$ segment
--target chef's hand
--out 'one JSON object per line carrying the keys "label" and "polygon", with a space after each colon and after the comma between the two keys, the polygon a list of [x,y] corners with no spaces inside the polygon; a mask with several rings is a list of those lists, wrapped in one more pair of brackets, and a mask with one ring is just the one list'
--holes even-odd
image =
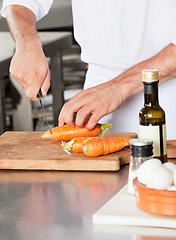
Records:
{"label": "chef's hand", "polygon": [[39,39],[35,39],[37,40],[30,42],[30,41],[23,45],[22,43],[16,45],[16,51],[12,59],[10,66],[10,73],[15,80],[24,88],[26,95],[28,98],[34,101],[38,100],[37,96],[36,96],[40,89],[40,87],[42,91],[42,95],[45,96],[50,86],[50,73],[47,60],[43,52],[41,44]]}
{"label": "chef's hand", "polygon": [[73,117],[74,113],[77,112],[75,124],[80,127],[82,127],[86,121],[87,123],[88,121],[87,128],[89,130],[93,129],[99,120],[104,116],[112,112],[118,108],[122,104],[124,100],[123,91],[116,81],[112,81],[114,80],[108,82],[82,91],[77,94],[69,101],[64,105],[59,116],[59,126],[62,127],[65,123],[71,126],[74,126]]}
{"label": "chef's hand", "polygon": [[45,96],[49,88],[50,84],[50,74],[48,64],[45,56],[42,49],[42,45],[37,32],[36,27],[36,17],[34,13],[29,9],[23,6],[17,5],[8,5],[5,9],[6,17],[12,36],[16,44],[16,51],[14,56],[12,59],[10,67],[10,72],[13,77],[25,90],[27,97],[34,101],[38,100],[37,95],[41,87],[43,97]]}
{"label": "chef's hand", "polygon": [[82,127],[85,122],[88,122],[87,127],[88,131],[89,130],[93,129],[100,118],[114,111],[121,106],[124,101],[131,96],[142,91],[143,89],[142,78],[141,74],[144,69],[158,69],[159,73],[160,84],[176,77],[176,45],[171,43],[154,56],[135,65],[116,78],[110,81],[92,88],[85,90],[80,92],[63,106],[59,118],[59,126],[63,126],[65,122],[67,124],[74,126],[73,118],[73,114],[77,111],[76,122],[75,122],[77,126]]}

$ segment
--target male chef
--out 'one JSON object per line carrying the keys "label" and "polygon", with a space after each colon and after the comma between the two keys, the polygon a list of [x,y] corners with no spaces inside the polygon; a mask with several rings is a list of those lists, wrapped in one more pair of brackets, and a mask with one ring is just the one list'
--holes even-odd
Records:
{"label": "male chef", "polygon": [[[176,135],[175,125],[176,113],[173,106],[176,101],[176,21],[176,0],[156,0],[155,1],[143,0],[72,0],[74,31],[74,36],[81,48],[81,60],[89,64],[85,82],[84,90],[80,92],[63,106],[59,116],[59,126],[63,126],[66,123],[73,126],[74,124],[81,127],[87,121],[87,128],[92,130],[98,121],[106,123],[112,123],[112,131],[138,132],[138,126],[139,122],[138,118],[139,112],[143,104],[143,86],[141,78],[142,69],[158,69],[160,83],[159,92],[159,98],[160,104],[166,112],[167,134],[168,139],[173,139]],[[36,30],[36,22],[47,14],[52,4],[52,0],[4,0],[1,14],[6,17],[12,35],[16,43],[16,51],[12,59],[10,67],[10,72],[16,81],[23,86],[27,97],[34,101],[38,100],[37,94],[41,87],[43,96],[46,95],[50,85],[50,74],[48,64],[45,56],[43,52],[40,40]],[[75,123],[73,121],[73,114],[77,112]]]}

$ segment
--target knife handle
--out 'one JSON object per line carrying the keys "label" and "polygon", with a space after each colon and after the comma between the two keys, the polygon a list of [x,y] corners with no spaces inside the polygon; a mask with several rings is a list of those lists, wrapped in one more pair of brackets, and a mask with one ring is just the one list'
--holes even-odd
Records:
{"label": "knife handle", "polygon": [[38,98],[41,98],[42,94],[42,93],[41,89],[40,89],[37,95]]}

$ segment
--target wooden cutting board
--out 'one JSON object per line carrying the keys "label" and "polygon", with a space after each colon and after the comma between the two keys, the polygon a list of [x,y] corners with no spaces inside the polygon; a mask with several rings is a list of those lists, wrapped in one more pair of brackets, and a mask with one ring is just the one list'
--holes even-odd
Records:
{"label": "wooden cutting board", "polygon": [[169,159],[176,159],[176,140],[168,140],[167,143],[167,155]]}
{"label": "wooden cutting board", "polygon": [[[59,141],[43,139],[41,138],[42,132],[6,132],[0,136],[0,169],[10,169],[33,170],[62,170],[69,171],[67,170],[86,171],[116,171],[120,169],[120,165],[122,165],[130,162],[130,148],[126,148],[116,153],[110,154],[106,156],[101,156],[93,158],[89,158],[82,153],[74,153],[70,155],[64,152],[61,146],[61,142]],[[109,133],[105,136],[115,136],[136,137],[136,133]]]}

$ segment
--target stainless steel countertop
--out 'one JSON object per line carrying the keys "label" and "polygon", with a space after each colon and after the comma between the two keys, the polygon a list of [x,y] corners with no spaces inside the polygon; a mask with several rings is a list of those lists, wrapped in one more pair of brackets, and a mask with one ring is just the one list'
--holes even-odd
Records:
{"label": "stainless steel countertop", "polygon": [[[127,182],[128,165],[122,167],[120,171],[112,173],[108,172],[69,172],[47,171],[0,171],[0,239],[5,240],[57,240],[61,239],[66,240],[75,239],[77,240],[96,239],[105,240],[103,239],[113,240],[122,239],[120,240],[139,239],[151,239],[150,237],[145,236],[145,232],[140,234],[142,228],[137,228],[96,226],[92,225],[92,215],[118,192]],[[157,231],[153,239],[176,239],[175,237],[158,237]]]}

